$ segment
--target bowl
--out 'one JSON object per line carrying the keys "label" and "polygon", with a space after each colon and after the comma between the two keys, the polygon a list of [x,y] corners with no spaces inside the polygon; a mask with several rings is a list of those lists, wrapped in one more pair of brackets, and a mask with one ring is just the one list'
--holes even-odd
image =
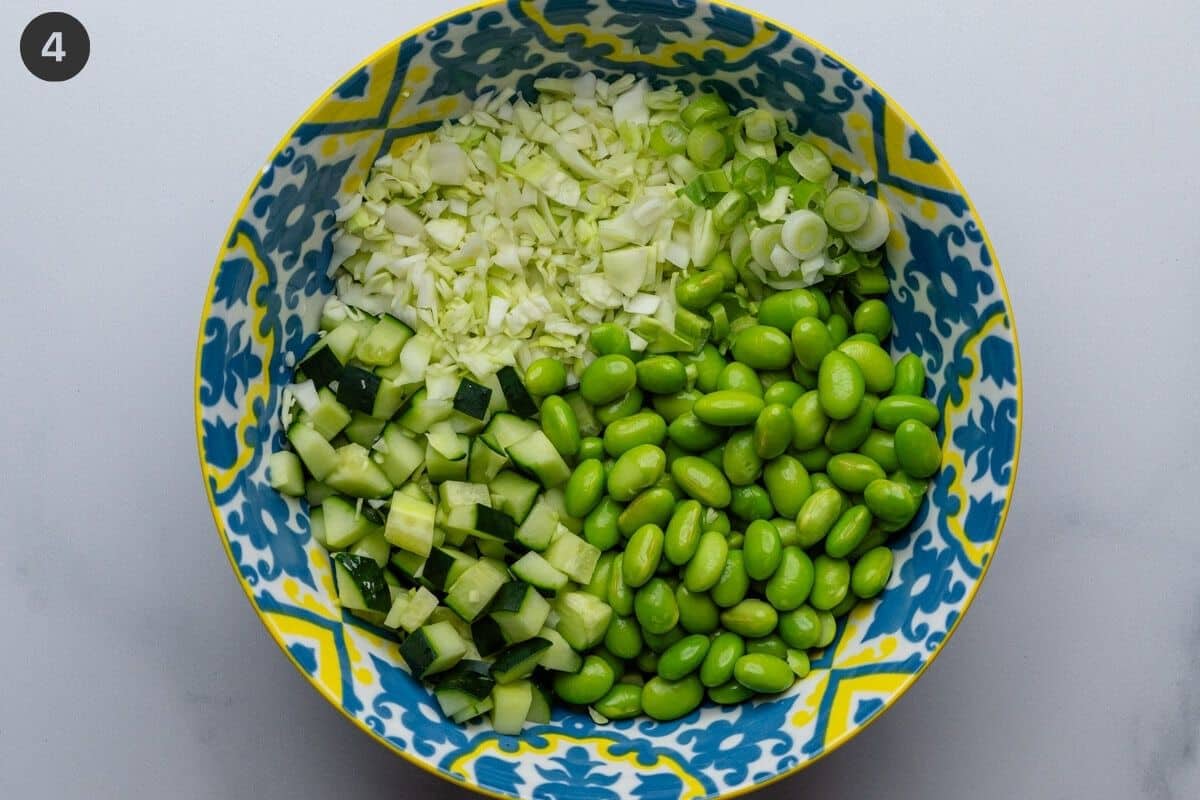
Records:
{"label": "bowl", "polygon": [[[205,485],[222,545],[255,612],[296,667],[354,724],[416,765],[469,788],[503,797],[630,796],[645,800],[731,796],[797,771],[851,739],[902,695],[941,650],[977,592],[997,545],[1015,479],[1021,410],[1018,350],[1006,289],[984,228],[956,177],[931,142],[891,99],[838,56],[785,26],[722,3],[684,0],[516,0],[478,5],[438,19],[380,49],[320,97],[281,141],[237,208],[206,293],[199,337],[195,394],[198,444]],[[631,71],[691,91],[716,91],[771,106],[830,151],[836,167],[866,177],[894,212],[888,247],[891,309],[897,326],[891,349],[921,355],[943,416],[944,462],[912,531],[894,542],[896,568],[884,594],[854,611],[806,678],[782,696],[733,707],[705,706],[681,720],[662,724],[645,718],[600,725],[586,715],[557,708],[550,724],[528,728],[521,737],[497,735],[482,723],[463,728],[443,718],[431,694],[405,671],[396,643],[339,609],[329,559],[310,534],[305,504],[272,491],[266,481],[266,457],[283,443],[277,409],[292,367],[316,336],[320,306],[333,289],[328,274],[335,209],[362,181],[371,163],[398,142],[463,113],[478,94],[502,86],[529,91],[539,76],[575,76],[583,70],[608,75]]]}

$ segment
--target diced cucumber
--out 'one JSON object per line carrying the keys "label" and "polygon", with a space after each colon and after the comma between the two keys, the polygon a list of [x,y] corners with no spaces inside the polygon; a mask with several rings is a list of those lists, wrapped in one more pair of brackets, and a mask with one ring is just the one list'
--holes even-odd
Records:
{"label": "diced cucumber", "polygon": [[356,510],[355,506],[340,496],[328,497],[322,505],[324,532],[327,548],[331,550],[340,550],[348,548],[368,533],[372,527],[370,522]]}
{"label": "diced cucumber", "polygon": [[448,421],[442,421],[432,424],[427,433],[427,442],[437,453],[447,460],[456,461],[466,458],[469,448],[469,438],[456,432]]}
{"label": "diced cucumber", "polygon": [[473,622],[470,629],[471,637],[480,653],[484,657],[490,657],[504,649],[508,644],[497,622],[490,617],[482,616]]}
{"label": "diced cucumber", "polygon": [[472,622],[485,610],[501,587],[509,580],[508,572],[503,563],[487,559],[481,559],[466,570],[452,585],[445,598],[445,605],[457,612],[466,622]]}
{"label": "diced cucumber", "polygon": [[283,494],[295,497],[299,497],[305,495],[305,487],[303,466],[298,456],[292,451],[283,450],[271,454],[268,460],[268,466],[267,475],[269,484]]}
{"label": "diced cucumber", "polygon": [[544,552],[543,556],[548,563],[578,583],[586,585],[591,579],[601,554],[600,550],[590,543],[564,528]]}
{"label": "diced cucumber", "polygon": [[501,412],[494,415],[481,436],[494,450],[506,453],[508,447],[539,430],[538,425],[530,420],[522,419],[510,413]]}
{"label": "diced cucumber", "polygon": [[324,509],[320,507],[315,507],[310,510],[309,518],[310,530],[313,538],[325,549],[331,549],[328,544],[326,533],[324,518]]}
{"label": "diced cucumber", "polygon": [[360,326],[354,321],[348,320],[337,326],[325,336],[324,341],[326,345],[342,364],[348,364],[352,357],[360,337]]}
{"label": "diced cucumber", "polygon": [[414,585],[419,581],[423,581],[423,571],[426,559],[416,554],[402,550],[394,550],[390,557],[390,563],[394,571],[403,578],[405,583],[410,586]]}
{"label": "diced cucumber", "polygon": [[402,346],[414,335],[414,331],[407,325],[391,315],[383,314],[368,335],[358,343],[354,356],[364,364],[375,366],[388,366],[398,359]]}
{"label": "diced cucumber", "polygon": [[381,379],[372,372],[354,365],[348,365],[344,369],[342,374],[339,378],[337,394],[337,401],[348,409],[369,414],[373,411],[377,394],[381,384]]}
{"label": "diced cucumber", "polygon": [[494,601],[490,614],[498,623],[507,641],[515,643],[524,641],[535,636],[544,625],[550,612],[550,604],[534,587],[523,581],[512,581],[501,588]]}
{"label": "diced cucumber", "polygon": [[552,645],[549,641],[538,636],[510,646],[497,655],[492,665],[491,674],[498,684],[508,684],[527,678],[540,663],[544,652]]}
{"label": "diced cucumber", "polygon": [[457,433],[467,434],[473,437],[480,433],[484,427],[484,422],[480,420],[455,410],[451,414],[447,421]]}
{"label": "diced cucumber", "polygon": [[478,551],[481,557],[487,557],[506,562],[511,556],[505,542],[487,537],[476,532],[475,536],[473,540]]}
{"label": "diced cucumber", "polygon": [[582,664],[582,658],[558,631],[548,627],[540,631],[538,636],[550,642],[550,647],[543,652],[540,664],[543,668],[551,670],[572,673],[577,672]]}
{"label": "diced cucumber", "polygon": [[345,362],[340,359],[326,341],[322,341],[313,347],[299,364],[297,368],[298,376],[302,376],[312,380],[317,387],[323,388],[338,380],[344,367]]}
{"label": "diced cucumber", "polygon": [[378,419],[356,410],[352,415],[350,423],[346,426],[343,432],[350,441],[370,449],[380,435],[387,421]]}
{"label": "diced cucumber", "polygon": [[297,422],[288,427],[287,435],[289,440],[307,469],[316,480],[324,481],[337,465],[338,460],[335,448],[309,424]]}
{"label": "diced cucumber", "polygon": [[425,483],[419,480],[412,480],[397,490],[408,497],[425,502],[434,503],[436,500],[436,493],[431,491],[432,486],[427,487]]}
{"label": "diced cucumber", "polygon": [[375,447],[378,453],[376,457],[389,481],[395,486],[401,486],[418,470],[424,461],[425,449],[422,444],[409,437],[398,424],[388,424],[384,429],[380,446]]}
{"label": "diced cucumber", "polygon": [[468,480],[477,483],[490,483],[508,462],[507,456],[495,450],[481,438],[475,438],[471,444],[471,451],[469,455]]}
{"label": "diced cucumber", "polygon": [[475,558],[457,549],[448,547],[434,547],[427,560],[423,575],[425,581],[434,591],[444,592],[471,565],[476,562]]}
{"label": "diced cucumber", "polygon": [[602,429],[594,413],[593,407],[586,401],[578,391],[573,391],[563,397],[574,412],[579,425],[579,429],[581,437],[599,436]]}
{"label": "diced cucumber", "polygon": [[381,567],[388,565],[390,550],[390,545],[387,541],[381,528],[373,527],[371,531],[356,542],[349,550],[351,554],[364,556],[372,559]]}
{"label": "diced cucumber", "polygon": [[489,697],[481,701],[466,708],[451,718],[457,724],[464,724],[493,710],[493,702],[491,696]]}
{"label": "diced cucumber", "polygon": [[444,714],[449,717],[453,717],[457,714],[489,697],[496,680],[490,676],[490,666],[487,662],[464,659],[453,668],[443,674],[436,684],[435,695]]}
{"label": "diced cucumber", "polygon": [[412,497],[397,491],[393,495],[385,529],[386,538],[392,545],[423,557],[428,557],[433,544],[436,509],[433,504]]}
{"label": "diced cucumber", "polygon": [[394,599],[383,625],[396,629],[402,629],[410,633],[416,630],[426,623],[433,612],[438,606],[438,598],[426,588],[422,586],[401,594]]}
{"label": "diced cucumber", "polygon": [[381,419],[389,419],[397,413],[419,388],[420,384],[406,384],[397,379],[383,377],[376,393],[374,406],[371,412],[372,416]]}
{"label": "diced cucumber", "polygon": [[540,554],[536,552],[530,552],[525,554],[509,568],[515,576],[541,589],[555,592],[565,587],[568,581],[567,576],[553,566]]}
{"label": "diced cucumber", "polygon": [[540,489],[537,483],[514,472],[505,470],[500,472],[489,484],[493,507],[503,511],[519,524],[525,520],[536,502]]}
{"label": "diced cucumber", "polygon": [[515,465],[522,471],[536,479],[544,488],[552,488],[563,485],[570,476],[571,470],[550,440],[542,431],[539,430],[507,448],[508,455]]}
{"label": "diced cucumber", "polygon": [[502,511],[477,502],[475,509],[475,526],[474,535],[491,539],[501,542],[510,542],[515,538],[516,526],[514,520]]}
{"label": "diced cucumber", "polygon": [[310,507],[320,506],[328,497],[335,495],[336,491],[323,482],[314,479],[310,479],[305,482],[305,490],[304,495]]}
{"label": "diced cucumber", "polygon": [[512,366],[504,366],[496,373],[510,411],[515,414],[526,419],[534,417],[538,411],[537,406],[524,384],[521,378]]}
{"label": "diced cucumber", "polygon": [[371,611],[386,613],[390,606],[390,592],[384,577],[384,571],[376,562],[368,557],[346,553],[338,553],[333,556],[339,601],[345,609]]}
{"label": "diced cucumber", "polygon": [[566,508],[564,491],[560,488],[553,488],[543,493],[542,497],[557,513],[559,520],[559,524],[565,527],[570,531],[577,534],[583,531],[583,519],[574,517],[567,513]]}
{"label": "diced cucumber", "polygon": [[516,540],[531,550],[542,552],[548,547],[555,532],[559,525],[557,511],[543,498],[539,498],[517,530]]}
{"label": "diced cucumber", "polygon": [[359,444],[349,443],[337,449],[335,466],[323,480],[333,489],[353,497],[368,498],[382,498],[388,496],[393,490],[393,486],[381,468],[371,459],[369,451]]}
{"label": "diced cucumber", "polygon": [[492,391],[491,389],[467,378],[463,378],[460,382],[453,400],[453,406],[455,410],[469,417],[480,420],[485,418],[490,402]]}
{"label": "diced cucumber", "polygon": [[447,399],[443,400],[429,400],[426,388],[421,388],[410,399],[407,407],[398,417],[397,422],[412,433],[426,433],[434,423],[447,419],[453,410],[451,401]]}
{"label": "diced cucumber", "polygon": [[487,486],[483,484],[455,481],[446,481],[439,486],[438,524],[448,532],[472,534],[477,528],[476,505],[491,506],[491,497]]}
{"label": "diced cucumber", "polygon": [[592,595],[577,591],[564,592],[557,598],[554,607],[559,617],[556,629],[567,643],[577,652],[587,651],[603,640],[612,616],[612,609],[603,601]]}
{"label": "diced cucumber", "polygon": [[[451,480],[462,481],[467,478],[468,464],[468,459],[464,457],[451,459],[441,454],[430,439],[425,450],[425,459],[426,473],[431,481],[438,482]],[[460,448],[464,455],[469,447],[469,439],[464,435],[451,433],[458,443],[456,447]]]}
{"label": "diced cucumber", "polygon": [[499,734],[508,735],[520,735],[532,703],[532,685],[527,681],[519,681],[512,684],[505,685],[497,684],[493,689],[491,719],[493,729]]}
{"label": "diced cucumber", "polygon": [[328,440],[331,440],[348,425],[351,419],[350,410],[339,401],[333,392],[328,388],[321,388],[318,393],[318,404],[308,412],[308,420],[315,430]]}
{"label": "diced cucumber", "polygon": [[463,658],[467,650],[466,644],[459,632],[447,622],[435,622],[422,626],[410,634],[400,646],[400,653],[414,676],[419,679],[450,669]]}
{"label": "diced cucumber", "polygon": [[536,684],[532,684],[532,700],[530,709],[527,716],[527,722],[535,724],[549,724],[551,717],[551,702],[547,692]]}

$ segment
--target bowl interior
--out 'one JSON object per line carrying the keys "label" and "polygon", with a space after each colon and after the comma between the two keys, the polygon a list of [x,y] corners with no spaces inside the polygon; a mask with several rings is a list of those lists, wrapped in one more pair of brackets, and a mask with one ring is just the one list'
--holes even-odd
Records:
{"label": "bowl interior", "polygon": [[[269,631],[320,692],[375,737],[426,767],[483,791],[514,796],[633,796],[644,798],[710,796],[733,792],[787,773],[839,745],[895,700],[930,661],[971,601],[996,545],[1014,479],[1019,420],[1018,359],[1007,299],[983,230],[954,175],[921,132],[876,88],[816,44],[763,19],[716,3],[675,0],[516,0],[473,8],[444,18],[376,53],[319,100],[281,143],[243,201],[221,250],[204,310],[198,355],[197,422],[202,466],[219,531],[239,579]],[[551,724],[530,729],[519,739],[444,721],[431,695],[404,671],[394,639],[337,608],[328,557],[311,538],[304,504],[280,496],[266,484],[266,456],[283,442],[277,406],[296,359],[314,339],[321,303],[333,291],[328,271],[335,211],[381,154],[463,112],[483,93],[508,86],[529,94],[539,76],[576,76],[583,70],[606,76],[632,72],[688,92],[717,91],[734,105],[765,104],[786,116],[796,130],[819,139],[839,169],[865,177],[894,212],[888,248],[894,352],[921,355],[943,414],[944,462],[912,533],[895,541],[896,569],[882,598],[858,608],[805,678],[788,695],[731,708],[708,706],[677,722],[630,721],[600,726],[586,716],[557,709]]]}

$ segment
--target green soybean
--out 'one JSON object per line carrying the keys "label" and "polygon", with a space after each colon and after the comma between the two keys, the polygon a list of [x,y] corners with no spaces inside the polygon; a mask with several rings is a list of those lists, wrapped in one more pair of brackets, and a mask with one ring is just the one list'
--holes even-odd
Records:
{"label": "green soybean", "polygon": [[932,429],[936,426],[940,418],[940,413],[937,408],[931,401],[919,396],[893,394],[881,400],[875,411],[875,424],[884,430],[895,431],[902,422],[909,419],[917,420]]}
{"label": "green soybean", "polygon": [[669,681],[659,676],[649,679],[642,689],[641,701],[644,712],[652,718],[661,721],[668,721],[680,718],[695,710],[704,699],[704,688],[697,677],[690,675],[678,681]]}
{"label": "green soybean", "polygon": [[914,496],[908,486],[902,483],[887,479],[879,479],[868,484],[863,493],[864,502],[873,515],[882,522],[902,525],[911,520],[918,510],[920,499]]}
{"label": "green soybean", "polygon": [[729,516],[725,512],[715,508],[706,508],[701,521],[701,528],[702,532],[711,531],[716,531],[720,533],[724,536],[728,536],[731,531],[731,524]]}
{"label": "green soybean", "polygon": [[608,497],[602,497],[593,509],[584,519],[583,532],[586,541],[603,551],[614,547],[620,540],[620,533],[618,525],[618,519],[623,507]]}
{"label": "green soybean", "polygon": [[890,479],[907,487],[912,495],[919,502],[928,489],[928,481],[915,478],[902,470],[898,469],[891,473]]}
{"label": "green soybean", "polygon": [[525,371],[524,382],[527,390],[534,395],[543,396],[558,394],[565,389],[567,382],[567,373],[565,367],[559,360],[547,357],[534,360]]}
{"label": "green soybean", "polygon": [[856,450],[864,442],[872,429],[875,409],[879,401],[878,397],[867,393],[858,408],[850,418],[833,422],[829,426],[824,439],[825,444],[834,454]]}
{"label": "green soybean", "polygon": [[650,524],[661,527],[667,524],[676,501],[674,494],[669,489],[652,487],[641,493],[623,509],[618,518],[618,529],[623,536],[633,536],[635,532],[644,526]]}
{"label": "green soybean", "polygon": [[653,634],[664,634],[678,623],[679,612],[673,590],[664,579],[655,576],[635,592],[634,605],[635,616],[645,632]]}
{"label": "green soybean", "polygon": [[891,389],[895,378],[895,366],[888,353],[876,343],[860,339],[851,339],[838,345],[838,350],[848,356],[857,363],[862,373],[867,391],[879,394],[885,393]]}
{"label": "green soybean", "polygon": [[617,457],[636,446],[644,444],[660,445],[666,436],[667,424],[660,415],[652,411],[642,411],[613,422],[605,428],[603,439],[605,449],[612,457]]}
{"label": "green soybean", "polygon": [[781,455],[768,463],[763,469],[762,478],[772,504],[780,516],[795,518],[804,502],[813,493],[809,474],[799,460],[789,455]]}
{"label": "green soybean", "polygon": [[834,342],[826,325],[815,317],[807,317],[798,320],[792,329],[790,339],[796,361],[807,370],[817,370],[821,362],[834,348]]}
{"label": "green soybean", "polygon": [[667,437],[684,450],[691,452],[702,452],[715,446],[724,440],[725,436],[721,429],[703,422],[690,410],[674,419],[667,428]]}
{"label": "green soybean", "polygon": [[745,569],[743,551],[739,549],[730,549],[728,555],[717,582],[711,589],[710,594],[715,604],[722,608],[729,608],[735,606],[744,599],[749,589],[749,578]]}
{"label": "green soybean", "polygon": [[744,543],[744,534],[740,532],[734,532],[726,538],[729,544],[730,548],[742,548]]}
{"label": "green soybean", "polygon": [[739,658],[735,664],[734,676],[738,683],[755,692],[767,694],[773,694],[785,691],[793,684],[795,677],[787,662],[776,656],[760,653],[749,653]]}
{"label": "green soybean", "polygon": [[727,427],[748,425],[754,421],[763,410],[764,404],[760,397],[745,391],[731,390],[719,390],[703,396],[695,402],[692,411],[703,421],[712,425]]}
{"label": "green soybean", "polygon": [[719,377],[726,365],[726,361],[712,344],[706,344],[699,353],[689,357],[685,357],[685,364],[694,365],[696,372],[695,385],[700,392],[708,393],[716,390]]}
{"label": "green soybean", "polygon": [[753,436],[754,449],[760,459],[772,459],[784,453],[791,444],[793,436],[793,427],[790,407],[781,403],[766,405],[755,421]]}
{"label": "green soybean", "polygon": [[610,403],[599,405],[594,410],[597,421],[602,425],[606,425],[635,413],[642,408],[644,398],[641,389],[635,388],[623,396]]}
{"label": "green soybean", "polygon": [[725,536],[716,531],[707,531],[701,535],[695,553],[684,569],[684,585],[692,592],[698,593],[708,591],[716,585],[728,560],[729,550]]}
{"label": "green soybean", "polygon": [[801,547],[808,548],[820,542],[826,535],[843,510],[843,497],[836,488],[827,488],[813,493],[805,502],[797,516],[797,532]]}
{"label": "green soybean", "polygon": [[668,562],[677,566],[682,566],[692,559],[698,547],[702,531],[703,508],[699,501],[692,499],[677,503],[665,532],[664,541],[664,554]]}
{"label": "green soybean", "polygon": [[872,481],[885,478],[887,473],[874,461],[868,457],[859,453],[842,453],[830,457],[826,470],[831,480],[840,488],[850,493],[861,493]]}
{"label": "green soybean", "polygon": [[620,720],[635,717],[642,713],[642,696],[643,690],[641,686],[625,683],[617,683],[602,698],[593,704],[593,708],[601,715],[610,720]]}
{"label": "green soybean", "polygon": [[583,398],[594,405],[608,404],[619,399],[635,387],[637,379],[634,362],[627,356],[619,354],[601,355],[586,368],[581,376],[579,390]]}
{"label": "green soybean", "polygon": [[707,693],[710,700],[715,703],[722,705],[735,705],[740,704],[752,698],[755,694],[753,690],[747,688],[734,680],[731,680],[720,686],[709,688]]}
{"label": "green soybean", "polygon": [[849,306],[848,300],[845,292],[840,290],[832,293],[830,297],[831,306],[833,313],[843,318],[849,323],[852,319],[853,313]]}
{"label": "green soybean", "polygon": [[719,610],[707,593],[692,593],[682,582],[675,590],[676,602],[679,608],[680,617],[679,626],[684,630],[690,633],[711,633],[719,628]]}
{"label": "green soybean", "polygon": [[617,501],[624,502],[631,500],[640,492],[656,483],[666,471],[666,454],[661,448],[648,444],[636,446],[622,454],[608,472],[606,484],[610,496]]}
{"label": "green soybean", "polygon": [[762,460],[757,454],[752,431],[740,431],[730,436],[723,450],[723,470],[730,483],[734,486],[746,486],[755,482],[761,474],[763,465]]}
{"label": "green soybean", "polygon": [[656,633],[643,628],[642,632],[643,638],[647,646],[656,653],[661,654],[672,645],[684,637],[684,632],[677,625],[672,627],[663,633]]}
{"label": "green soybean", "polygon": [[834,314],[829,316],[826,322],[830,335],[835,347],[846,339],[849,333],[849,324],[845,318],[839,315]]}
{"label": "green soybean", "polygon": [[762,399],[764,392],[761,381],[757,373],[751,367],[746,364],[735,361],[727,364],[719,375],[716,387],[718,391],[739,391],[749,393]]}
{"label": "green soybean", "polygon": [[763,325],[753,325],[742,330],[734,337],[731,351],[736,360],[746,364],[755,369],[769,370],[786,368],[791,362],[793,358],[792,346],[787,334],[774,327]]}
{"label": "green soybean", "polygon": [[804,394],[806,390],[798,383],[789,379],[782,379],[772,384],[765,390],[763,398],[766,405],[782,404],[790,409]]}
{"label": "green soybean", "polygon": [[850,553],[849,558],[854,563],[870,550],[887,543],[888,535],[879,524],[873,524],[867,534],[860,542],[856,548]]}
{"label": "green soybean", "polygon": [[629,539],[622,557],[622,566],[625,582],[632,587],[641,587],[653,576],[658,567],[663,548],[663,530],[655,524],[645,524],[638,528]]}
{"label": "green soybean", "polygon": [[699,669],[699,677],[702,684],[708,687],[721,686],[733,678],[734,663],[745,653],[745,644],[743,638],[734,633],[726,631],[714,637],[704,657]]}
{"label": "green soybean", "polygon": [[608,589],[613,563],[617,554],[612,552],[607,552],[602,554],[593,570],[591,579],[582,587],[582,591],[607,602]]}
{"label": "green soybean", "polygon": [[714,465],[702,458],[694,456],[683,456],[675,460],[671,466],[671,474],[682,490],[689,496],[712,508],[726,508],[732,501],[732,490],[726,478]]}
{"label": "green soybean", "polygon": [[854,312],[852,320],[854,331],[874,334],[881,341],[890,335],[892,323],[892,316],[886,304],[881,300],[872,298],[863,301]]}
{"label": "green soybean", "polygon": [[873,598],[881,592],[889,581],[893,566],[893,553],[888,547],[878,546],[866,552],[854,565],[851,576],[851,590],[856,597],[863,599]]}
{"label": "green soybean", "polygon": [[785,660],[797,678],[804,678],[811,672],[811,665],[809,657],[807,653],[801,650],[790,648],[786,652],[786,656]]}
{"label": "green soybean", "polygon": [[716,467],[720,470],[723,465],[723,460],[724,444],[717,446],[705,451],[701,454],[701,458]]}
{"label": "green soybean", "polygon": [[677,681],[694,672],[700,667],[710,647],[710,642],[707,636],[696,634],[685,637],[669,647],[660,657],[658,667],[658,675],[668,680]]}
{"label": "green soybean", "polygon": [[830,422],[820,403],[818,392],[814,390],[804,394],[792,405],[791,412],[793,432],[792,447],[798,451],[806,451],[822,444]]}
{"label": "green soybean", "polygon": [[605,323],[592,328],[589,337],[589,348],[599,356],[618,354],[629,357],[633,355],[628,334],[624,328],[613,323]]}
{"label": "green soybean", "polygon": [[764,594],[769,602],[780,611],[788,611],[800,607],[808,598],[813,585],[814,575],[813,562],[801,548],[793,545],[783,548],[778,568],[766,583]]}
{"label": "green soybean", "polygon": [[797,453],[797,458],[809,473],[824,471],[829,461],[833,454],[825,445],[821,444],[811,449]]}
{"label": "green soybean", "polygon": [[844,558],[854,551],[866,536],[870,530],[873,519],[869,510],[864,504],[855,505],[844,511],[832,527],[825,540],[825,553],[834,558]]}
{"label": "green soybean", "polygon": [[832,609],[844,600],[849,591],[851,568],[847,560],[840,558],[832,558],[826,555],[819,555],[813,560],[814,572],[814,580],[808,603],[818,610],[827,610]]}
{"label": "green soybean", "polygon": [[656,673],[659,656],[656,652],[647,648],[642,651],[638,656],[635,662],[639,670],[646,674],[652,675]]}
{"label": "green soybean", "polygon": [[761,653],[771,655],[785,660],[788,647],[781,637],[777,634],[772,634],[767,636],[746,641],[746,652],[751,654],[756,653]]}
{"label": "green soybean", "polygon": [[821,625],[821,630],[820,637],[816,645],[817,648],[824,648],[831,644],[836,635],[836,618],[829,611],[819,611],[818,615]]}
{"label": "green soybean", "polygon": [[796,545],[799,541],[794,517],[790,518],[776,517],[771,520],[780,534],[781,542],[784,547]]}
{"label": "green soybean", "polygon": [[720,617],[722,625],[727,629],[746,638],[755,638],[765,636],[773,632],[778,622],[778,611],[768,603],[761,600],[751,598],[744,599],[721,613]]}
{"label": "green soybean", "polygon": [[818,386],[818,373],[812,370],[808,370],[798,363],[794,363],[792,368],[793,378],[800,386],[806,390],[816,390]]}
{"label": "green soybean", "polygon": [[896,456],[900,467],[908,474],[919,479],[931,477],[937,472],[941,462],[941,449],[936,434],[925,424],[915,419],[906,419],[897,426],[894,436]]}
{"label": "green soybean", "polygon": [[779,532],[771,522],[764,519],[752,521],[746,528],[743,548],[745,568],[749,577],[754,580],[766,580],[774,574],[780,565],[783,549]]}
{"label": "green soybean", "polygon": [[668,424],[684,414],[690,412],[696,400],[702,395],[698,391],[686,390],[675,393],[663,395],[653,395],[651,402],[654,409]]}
{"label": "green soybean", "polygon": [[630,617],[634,612],[634,589],[627,584],[624,579],[624,553],[617,553],[612,563],[612,567],[610,571],[607,597],[607,601],[615,614],[624,617]]}
{"label": "green soybean", "polygon": [[846,338],[843,343],[854,342],[865,342],[876,346],[880,345],[880,340],[873,333],[861,332],[850,335]]}
{"label": "green soybean", "polygon": [[860,600],[852,592],[848,592],[840,603],[829,611],[836,618],[841,618],[849,614],[853,609],[859,605]]}
{"label": "green soybean", "polygon": [[603,497],[605,489],[605,472],[602,462],[596,459],[588,459],[580,463],[572,473],[564,488],[564,503],[567,513],[572,516],[582,518],[587,517],[597,506]]}
{"label": "green soybean", "polygon": [[586,437],[581,440],[578,457],[582,461],[593,459],[602,460],[606,456],[601,438],[593,436],[591,437]]}
{"label": "green soybean", "polygon": [[677,503],[684,498],[684,493],[672,476],[667,472],[650,488],[660,489],[664,489],[671,493]]}
{"label": "green soybean", "polygon": [[775,293],[764,299],[759,306],[757,318],[762,325],[770,326],[784,332],[790,332],[798,320],[802,318],[820,316],[821,307],[818,298],[812,290],[800,288]]}
{"label": "green soybean", "polygon": [[836,488],[825,472],[811,472],[810,477],[814,493],[821,490],[831,488]]}
{"label": "green soybean", "polygon": [[620,658],[629,659],[636,658],[643,646],[643,642],[640,629],[635,619],[625,616],[618,616],[614,615],[611,620],[604,639],[604,646],[612,653]]}
{"label": "green soybean", "polygon": [[687,377],[684,365],[679,359],[669,355],[658,355],[645,358],[636,364],[636,372],[638,385],[644,390],[656,394],[670,394],[682,391],[686,387]]}
{"label": "green soybean", "polygon": [[561,396],[551,395],[543,400],[540,410],[541,427],[545,435],[563,457],[574,458],[578,453],[581,442],[581,438],[578,420],[573,408]]}
{"label": "green soybean", "polygon": [[839,351],[833,351],[822,360],[818,374],[818,395],[822,409],[829,418],[837,420],[851,417],[862,401],[866,388],[863,374],[858,364],[847,355]]}
{"label": "green soybean", "polygon": [[926,378],[924,367],[920,357],[911,353],[905,355],[896,362],[895,371],[895,378],[891,392],[895,395],[923,396]]}
{"label": "green soybean", "polygon": [[760,519],[765,520],[775,515],[775,510],[771,503],[768,492],[763,487],[756,484],[739,487],[733,490],[729,507],[731,512],[736,516],[747,522]]}
{"label": "green soybean", "polygon": [[789,647],[805,650],[815,647],[821,636],[821,622],[817,611],[807,605],[802,605],[798,607],[780,615],[778,626],[778,632],[780,636]]}
{"label": "green soybean", "polygon": [[864,440],[857,448],[860,453],[871,458],[890,474],[899,468],[899,462],[896,454],[894,433],[872,428]]}
{"label": "green soybean", "polygon": [[696,312],[702,311],[714,302],[724,289],[724,277],[718,272],[710,270],[694,273],[677,284],[675,288],[675,295],[677,303],[684,308]]}
{"label": "green soybean", "polygon": [[601,656],[593,654],[585,657],[579,671],[575,673],[559,673],[554,680],[553,687],[556,694],[565,702],[576,705],[588,705],[602,698],[613,687],[616,677],[613,667]]}

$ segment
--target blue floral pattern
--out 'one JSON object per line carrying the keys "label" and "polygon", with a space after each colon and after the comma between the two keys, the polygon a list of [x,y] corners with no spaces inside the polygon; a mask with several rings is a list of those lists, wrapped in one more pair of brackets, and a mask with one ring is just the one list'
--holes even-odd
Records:
{"label": "blue floral pattern", "polygon": [[[929,663],[967,607],[993,554],[1011,494],[1019,439],[1019,361],[1009,309],[993,254],[959,184],[923,134],[862,77],[805,39],[744,12],[704,0],[507,0],[461,13],[389,47],[335,88],[273,153],[222,247],[205,305],[197,357],[197,432],[205,481],[223,542],[251,602],[299,669],[354,721],[389,746],[452,780],[512,797],[564,800],[632,797],[645,800],[714,796],[771,780],[831,750],[885,709]],[[306,504],[277,494],[266,482],[266,455],[282,443],[277,406],[296,360],[315,336],[322,301],[334,289],[328,273],[335,210],[394,140],[425,130],[485,92],[507,86],[530,94],[537,77],[578,75],[585,69],[608,75],[631,71],[688,92],[717,91],[740,107],[753,100],[771,106],[834,152],[840,169],[874,172],[870,190],[886,200],[895,217],[888,253],[895,351],[920,354],[943,415],[946,461],[911,532],[893,541],[897,568],[885,593],[840,625],[835,643],[813,660],[813,674],[785,696],[729,708],[710,705],[669,724],[640,719],[599,726],[589,716],[556,708],[551,723],[527,730],[522,737],[498,736],[484,725],[458,726],[444,720],[430,692],[409,677],[391,635],[343,613],[333,598],[329,560],[310,536]]]}

